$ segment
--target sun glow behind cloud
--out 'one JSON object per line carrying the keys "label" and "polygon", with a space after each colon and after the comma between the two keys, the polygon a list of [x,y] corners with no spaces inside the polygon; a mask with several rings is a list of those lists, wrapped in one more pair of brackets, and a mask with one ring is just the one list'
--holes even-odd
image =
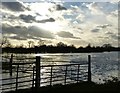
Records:
{"label": "sun glow behind cloud", "polygon": [[36,23],[32,24],[34,25],[45,30],[47,30],[53,33],[54,34],[55,34],[59,31],[63,29],[56,23],[48,23],[50,22],[43,24],[38,23],[40,24]]}
{"label": "sun glow behind cloud", "polygon": [[[13,39],[18,45],[17,41],[23,43],[29,41],[27,40],[39,41],[40,39],[47,40],[53,42],[49,44],[55,44],[61,41],[68,44],[73,44],[77,46],[83,45],[84,46],[90,43],[93,45],[102,45],[105,43],[109,43],[115,46],[119,45],[118,44],[118,29],[118,8],[118,4],[117,3],[103,2],[61,2],[57,3],[53,2],[33,2],[30,3],[20,3],[20,5],[23,4],[23,6],[21,7],[15,8],[14,2],[12,6],[8,4],[10,3],[4,4],[3,2],[3,9],[1,11],[3,15],[3,22],[2,20],[3,28],[3,35],[8,35],[8,37],[11,41],[11,43]],[[11,8],[12,9],[7,9],[7,7]],[[112,34],[105,34],[107,33],[111,32],[110,33]],[[15,9],[12,8],[14,7]],[[15,36],[12,35],[14,34]]]}
{"label": "sun glow behind cloud", "polygon": [[40,14],[40,15],[45,16],[50,13],[48,10],[50,6],[51,8],[52,4],[48,3],[39,3],[35,2],[37,3],[32,3],[29,5],[31,10],[32,11],[33,11]]}

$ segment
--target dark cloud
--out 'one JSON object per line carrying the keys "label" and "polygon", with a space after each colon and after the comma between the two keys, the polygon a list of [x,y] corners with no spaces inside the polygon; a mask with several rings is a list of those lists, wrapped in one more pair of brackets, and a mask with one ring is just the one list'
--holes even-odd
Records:
{"label": "dark cloud", "polygon": [[[36,16],[42,16],[38,13],[34,13],[37,15],[35,16],[34,16],[30,14],[26,15],[27,14],[21,14],[18,16],[13,15],[15,14],[12,15],[8,13],[8,14],[1,13],[3,14],[3,18],[5,19],[6,18],[7,20],[7,17],[10,22],[10,20],[19,21],[17,20],[22,21],[23,21],[27,23],[37,22],[38,23],[55,22],[54,21],[56,20],[53,18],[49,18],[49,17],[45,19],[40,20],[36,20]],[[3,10],[8,9],[12,11],[19,12],[23,11],[21,12],[23,12],[27,10],[31,10],[29,8],[25,6],[22,2],[18,1],[14,2],[2,2],[2,6]],[[23,20],[20,20],[21,19]]]}
{"label": "dark cloud", "polygon": [[99,32],[101,30],[97,28],[92,30],[90,31],[92,32]]}
{"label": "dark cloud", "polygon": [[[2,28],[3,34],[17,34],[21,36],[21,35],[27,34],[27,28],[23,26],[14,26],[6,24],[2,24]],[[23,33],[24,33],[25,34],[23,34]]]}
{"label": "dark cloud", "polygon": [[41,20],[37,20],[36,21],[35,16],[30,15],[26,15],[22,14],[19,16],[20,18],[21,19],[25,22],[29,23],[34,22],[43,23],[50,22],[54,22],[56,20],[52,18],[50,18]]}
{"label": "dark cloud", "polygon": [[30,23],[34,21],[36,21],[34,16],[30,15],[25,15],[21,14],[19,17],[23,20],[28,23]]}
{"label": "dark cloud", "polygon": [[67,38],[74,38],[79,39],[81,38],[75,37],[74,36],[72,33],[64,31],[61,31],[56,34],[60,37]]}
{"label": "dark cloud", "polygon": [[[99,32],[101,30],[99,29],[104,29],[108,27],[113,26],[109,24],[106,24],[102,25],[96,26],[96,28],[91,30],[91,32]],[[109,33],[108,32],[108,34],[109,34]]]}
{"label": "dark cloud", "polygon": [[111,26],[113,25],[105,24],[103,25],[98,26],[96,27],[102,28],[106,28]]}
{"label": "dark cloud", "polygon": [[[29,26],[28,28],[24,26],[12,26],[7,24],[3,24],[2,27],[2,34],[5,35],[5,34],[8,35],[9,38],[20,40],[35,39],[40,40],[38,39],[43,38],[54,39],[54,37],[55,37],[53,33],[50,32],[43,29],[39,28],[35,26]],[[16,35],[14,36],[9,36],[12,34]]]}
{"label": "dark cloud", "polygon": [[56,20],[52,18],[48,18],[50,19],[44,19],[37,22],[43,23],[50,22],[54,22]]}
{"label": "dark cloud", "polygon": [[39,28],[35,26],[30,26],[28,29],[29,32],[27,33],[31,33],[29,34],[33,35],[37,37],[48,38],[53,39],[54,37],[54,35],[49,31]]}
{"label": "dark cloud", "polygon": [[17,2],[2,2],[2,8],[6,8],[12,11],[19,12],[17,11],[21,11],[30,10],[24,6],[21,2],[15,1]]}
{"label": "dark cloud", "polygon": [[25,40],[29,39],[40,40],[40,38],[32,36],[33,35],[26,34],[22,36],[15,35],[17,36],[8,36],[8,38],[19,40]]}
{"label": "dark cloud", "polygon": [[104,33],[110,35],[114,33],[111,32],[106,32],[108,33]]}
{"label": "dark cloud", "polygon": [[68,9],[64,7],[58,4],[57,6],[56,4],[56,10],[66,10]]}
{"label": "dark cloud", "polygon": [[58,36],[66,38],[73,38],[74,37],[72,33],[64,31],[61,31],[57,33]]}
{"label": "dark cloud", "polygon": [[104,39],[108,39],[110,37],[106,36],[99,36],[96,38]]}
{"label": "dark cloud", "polygon": [[23,37],[17,36],[12,36],[8,38],[19,40],[26,40],[28,39]]}
{"label": "dark cloud", "polygon": [[68,9],[58,4],[55,4],[54,6],[48,9],[50,12],[57,11],[67,10]]}

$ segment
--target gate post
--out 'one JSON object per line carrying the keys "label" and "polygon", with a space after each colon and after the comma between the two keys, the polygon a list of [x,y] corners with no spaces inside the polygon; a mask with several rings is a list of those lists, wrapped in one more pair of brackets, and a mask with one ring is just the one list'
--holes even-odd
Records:
{"label": "gate post", "polygon": [[91,82],[91,57],[92,56],[88,55],[88,82]]}
{"label": "gate post", "polygon": [[36,56],[36,60],[35,64],[36,68],[36,75],[35,84],[35,88],[37,88],[37,90],[40,86],[40,61],[41,57],[40,56]]}
{"label": "gate post", "polygon": [[9,67],[10,67],[9,71],[10,69],[10,76],[12,76],[12,66],[13,58],[13,54],[11,54],[10,63]]}

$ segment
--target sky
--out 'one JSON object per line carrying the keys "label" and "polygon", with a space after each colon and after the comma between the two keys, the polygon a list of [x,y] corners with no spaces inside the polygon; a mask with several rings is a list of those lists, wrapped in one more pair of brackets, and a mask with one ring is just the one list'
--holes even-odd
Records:
{"label": "sky", "polygon": [[86,46],[90,43],[91,45],[98,46],[108,43],[114,46],[118,46],[118,37],[119,39],[118,32],[118,4],[117,2],[113,2],[113,0],[110,0],[110,2],[72,2],[60,1],[54,2],[55,0],[50,1],[48,0],[47,1],[43,0],[41,2],[37,0],[30,0],[29,2],[25,2],[25,0],[12,0],[15,2],[2,2],[2,8],[0,8],[1,18],[0,20],[2,20],[1,24],[2,28],[2,36],[4,36],[8,38],[12,45],[20,45],[22,44],[26,46],[28,45],[27,41],[34,41],[37,46],[37,41],[43,41],[48,45],[55,45],[59,42],[62,42],[68,45],[70,45],[74,44],[76,47],[81,46]]}

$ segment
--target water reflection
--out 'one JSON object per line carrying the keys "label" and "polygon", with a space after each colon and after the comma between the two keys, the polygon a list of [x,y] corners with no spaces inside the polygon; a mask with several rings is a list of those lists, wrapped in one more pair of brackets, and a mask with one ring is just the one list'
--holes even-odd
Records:
{"label": "water reflection", "polygon": [[[72,63],[76,62],[80,63],[78,62],[87,62],[88,58],[87,59],[88,55],[91,55],[92,57],[91,61],[92,67],[92,81],[100,83],[103,83],[105,78],[110,78],[111,76],[116,77],[118,77],[118,64],[119,66],[118,61],[119,61],[118,56],[118,52],[105,52],[103,53],[58,53],[52,54],[48,53],[44,54],[13,54],[18,56],[20,57],[24,56],[23,55],[29,58],[30,57],[41,56],[41,65],[55,65],[68,64],[72,62]],[[41,69],[43,76],[43,77],[48,74],[44,74],[44,73],[47,69],[46,68],[42,68],[42,71]],[[3,55],[7,55],[6,54],[3,54]],[[5,61],[7,60],[2,59]],[[6,74],[5,78],[7,76]],[[8,55],[9,55],[11,54],[7,54]],[[9,61],[8,59],[7,61]],[[30,61],[29,59],[28,61]],[[60,73],[59,71],[58,73]],[[3,75],[4,77],[4,74]]]}

